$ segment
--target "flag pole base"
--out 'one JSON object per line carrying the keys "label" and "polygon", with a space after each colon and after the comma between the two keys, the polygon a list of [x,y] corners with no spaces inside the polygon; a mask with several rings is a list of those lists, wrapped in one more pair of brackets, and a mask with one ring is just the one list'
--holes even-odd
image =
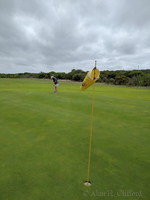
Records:
{"label": "flag pole base", "polygon": [[89,181],[85,181],[84,184],[86,186],[91,186],[91,182]]}

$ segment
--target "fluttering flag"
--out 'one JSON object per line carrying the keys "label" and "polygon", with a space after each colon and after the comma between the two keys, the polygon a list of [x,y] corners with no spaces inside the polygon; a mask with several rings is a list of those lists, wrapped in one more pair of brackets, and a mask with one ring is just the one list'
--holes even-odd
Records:
{"label": "fluttering flag", "polygon": [[92,71],[89,71],[84,79],[80,88],[83,92],[85,90],[89,87],[99,79],[100,72],[96,67],[96,63],[95,61],[95,66]]}

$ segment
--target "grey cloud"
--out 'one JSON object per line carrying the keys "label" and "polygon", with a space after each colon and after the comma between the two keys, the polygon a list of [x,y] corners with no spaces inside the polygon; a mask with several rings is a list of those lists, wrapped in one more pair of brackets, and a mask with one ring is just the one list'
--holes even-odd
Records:
{"label": "grey cloud", "polygon": [[85,0],[81,1],[65,0],[64,1],[58,0],[41,1],[35,0],[13,0],[2,0],[0,3],[0,73],[4,72],[8,73],[30,71],[28,72],[52,71],[63,71],[67,72],[72,70],[73,68],[80,69],[87,71],[91,69],[94,65],[96,59],[101,70],[132,69],[137,68],[138,62],[143,69],[149,68],[150,36],[149,30],[150,26],[150,4],[149,0],[131,0],[130,2],[126,0],[119,1],[101,0]]}

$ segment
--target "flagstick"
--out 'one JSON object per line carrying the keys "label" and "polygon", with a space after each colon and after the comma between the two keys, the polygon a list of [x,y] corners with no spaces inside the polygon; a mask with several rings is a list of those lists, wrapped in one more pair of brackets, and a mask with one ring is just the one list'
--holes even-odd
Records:
{"label": "flagstick", "polygon": [[91,121],[90,137],[89,151],[89,156],[88,165],[88,169],[87,182],[87,186],[92,184],[89,183],[89,178],[90,164],[91,151],[91,147],[92,133],[92,129],[93,119],[93,115],[94,101],[94,95],[95,87],[95,83],[94,81],[93,90],[93,94],[92,107]]}
{"label": "flagstick", "polygon": [[[89,180],[90,164],[91,151],[91,147],[92,133],[92,129],[93,119],[93,115],[94,101],[94,97],[95,87],[95,83],[94,81],[93,89],[93,94],[92,107],[91,122],[90,137],[89,152],[88,168],[87,180],[84,184],[87,186],[90,186],[91,184],[91,182]],[[96,79],[95,74],[95,72],[97,61],[95,61],[94,76],[94,80]]]}

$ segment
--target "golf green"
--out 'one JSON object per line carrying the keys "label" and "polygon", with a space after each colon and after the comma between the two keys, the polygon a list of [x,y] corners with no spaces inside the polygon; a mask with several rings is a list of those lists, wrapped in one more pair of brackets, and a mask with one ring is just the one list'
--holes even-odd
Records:
{"label": "golf green", "polygon": [[58,94],[54,93],[53,84],[51,80],[37,79],[0,79],[0,184],[0,200],[80,200],[84,199],[129,200],[148,200],[150,195],[149,189],[150,179],[150,171],[149,173],[150,160],[150,88],[134,88],[104,85],[96,82],[95,86],[93,124],[90,170],[89,180],[91,181],[92,185],[88,187],[83,184],[87,180],[90,132],[93,90],[93,86],[84,91],[80,90],[80,83],[76,82],[63,81],[59,81]]}

